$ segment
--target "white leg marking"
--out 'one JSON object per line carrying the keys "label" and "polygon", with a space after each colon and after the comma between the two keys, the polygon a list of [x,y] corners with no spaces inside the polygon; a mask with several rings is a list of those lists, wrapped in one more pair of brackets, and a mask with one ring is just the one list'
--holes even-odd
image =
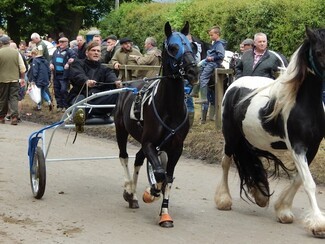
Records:
{"label": "white leg marking", "polygon": [[124,176],[125,178],[124,187],[128,194],[129,192],[129,194],[133,193],[133,181],[132,181],[128,166],[128,158],[120,158],[120,161],[122,166],[124,170]]}
{"label": "white leg marking", "polygon": [[[169,200],[170,196],[171,188],[172,187],[172,183],[167,183],[167,184],[163,193],[163,199],[165,199]],[[169,214],[168,208],[170,207],[168,206],[166,207],[162,207],[161,210],[161,214]],[[168,204],[169,206],[169,201]]]}
{"label": "white leg marking", "polygon": [[138,200],[136,195],[137,187],[138,178],[140,169],[141,169],[141,166],[135,166],[134,169],[133,177],[132,192],[134,193],[133,198],[133,200]]}
{"label": "white leg marking", "polygon": [[284,223],[292,223],[294,219],[294,215],[292,212],[292,206],[293,200],[295,195],[302,183],[302,182],[301,178],[299,174],[297,174],[289,186],[283,190],[280,196],[276,202],[274,207],[275,209],[277,218],[279,222]]}
{"label": "white leg marking", "polygon": [[223,171],[222,177],[217,188],[215,195],[215,202],[219,210],[231,210],[232,203],[232,199],[230,194],[228,182],[228,176],[229,170],[231,163],[231,158],[226,155],[224,155],[221,163]]}
{"label": "white leg marking", "polygon": [[298,155],[293,152],[293,157],[297,168],[301,178],[305,190],[308,196],[311,207],[310,212],[305,219],[305,224],[308,229],[316,236],[321,237],[325,237],[325,217],[321,212],[318,206],[316,198],[316,185],[313,179],[308,166],[307,160],[305,155]]}

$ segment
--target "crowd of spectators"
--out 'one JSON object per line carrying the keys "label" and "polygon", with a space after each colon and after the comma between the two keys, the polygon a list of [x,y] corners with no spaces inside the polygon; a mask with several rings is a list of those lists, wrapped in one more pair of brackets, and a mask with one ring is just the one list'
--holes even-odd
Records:
{"label": "crowd of spectators", "polygon": [[[92,93],[98,90],[119,88],[122,83],[112,86],[100,86],[99,84],[108,80],[112,82],[125,80],[126,78],[133,79],[158,75],[158,72],[154,72],[146,71],[146,74],[136,71],[132,71],[128,77],[124,76],[125,72],[120,70],[121,64],[148,65],[160,65],[161,61],[161,51],[158,50],[156,41],[154,37],[149,37],[145,40],[144,47],[144,56],[130,38],[126,37],[119,39],[114,35],[110,35],[104,39],[98,34],[94,35],[92,40],[87,43],[83,35],[78,35],[74,40],[70,40],[61,32],[57,41],[50,37],[46,39],[41,37],[38,33],[32,33],[28,44],[23,40],[18,44],[19,50],[11,38],[1,32],[0,39],[1,37],[0,47],[2,52],[6,51],[17,55],[14,64],[19,67],[20,73],[15,75],[10,74],[10,77],[0,77],[0,86],[4,86],[10,79],[15,86],[14,90],[9,88],[3,89],[0,95],[0,123],[5,123],[6,120],[12,120],[15,125],[21,120],[22,102],[28,89],[28,84],[34,84],[40,89],[41,97],[41,102],[35,104],[34,111],[42,111],[44,102],[51,112],[65,112],[67,108],[80,99],[81,95],[87,96],[92,94],[84,94],[85,86],[89,87],[88,91]],[[0,62],[0,69],[5,70],[9,64],[9,60]],[[91,114],[85,116],[93,116],[96,111],[100,114],[99,109],[94,109]],[[116,103],[117,97],[116,96],[108,103]],[[102,64],[112,64],[113,68],[111,69]],[[94,101],[94,103],[104,103],[105,98],[103,101]],[[13,90],[15,94],[14,99],[10,93]],[[8,90],[7,94],[2,94],[4,90]],[[15,105],[17,100],[19,104],[19,108]],[[110,116],[111,111],[104,114]],[[96,52],[99,46],[100,52]],[[76,99],[77,94],[80,98]],[[113,70],[109,73],[107,70]],[[53,90],[48,88],[52,86]],[[104,68],[105,72],[101,71]]]}
{"label": "crowd of spectators", "polygon": [[[120,69],[122,65],[144,65],[161,66],[161,52],[154,37],[147,37],[144,42],[143,54],[129,36],[118,39],[116,35],[110,35],[105,38],[98,34],[93,35],[92,40],[87,43],[84,35],[79,35],[71,41],[61,32],[57,41],[51,38],[44,39],[37,33],[32,33],[28,44],[23,40],[18,43],[18,47],[8,36],[0,33],[0,55],[0,70],[6,70],[0,74],[0,86],[4,86],[0,93],[0,123],[11,120],[12,125],[19,122],[22,109],[22,104],[27,88],[27,84],[34,82],[41,91],[42,100],[34,109],[41,112],[43,102],[46,102],[50,111],[63,112],[76,101],[76,96],[82,94],[86,96],[90,94],[84,94],[84,89],[87,85],[92,90],[102,82],[111,82],[154,77],[159,75],[157,70],[144,71],[131,70],[126,73]],[[280,64],[277,56],[267,49],[267,36],[263,33],[257,33],[253,39],[246,39],[239,45],[240,53],[233,68],[237,78],[248,75],[257,75],[275,78],[274,74]],[[220,67],[225,54],[226,42],[220,38],[221,30],[219,26],[213,26],[208,32],[211,39],[211,48],[207,52],[207,56],[200,68],[201,69],[199,82],[200,86],[200,99],[196,103],[207,104],[209,95],[207,91],[208,82],[216,67]],[[7,68],[10,59],[4,60],[4,55],[10,55],[17,56],[10,61],[18,71],[15,75],[11,73],[9,78],[3,74],[10,72]],[[109,72],[109,78],[102,74],[98,76],[103,64],[110,64],[114,72]],[[206,120],[206,111],[201,117],[201,122]],[[113,89],[117,86],[106,86],[106,89]],[[117,101],[115,96],[110,103]],[[52,84],[54,89],[48,89]],[[105,65],[105,69],[112,70]],[[10,89],[12,85],[16,89]],[[96,52],[99,47],[100,52]]]}

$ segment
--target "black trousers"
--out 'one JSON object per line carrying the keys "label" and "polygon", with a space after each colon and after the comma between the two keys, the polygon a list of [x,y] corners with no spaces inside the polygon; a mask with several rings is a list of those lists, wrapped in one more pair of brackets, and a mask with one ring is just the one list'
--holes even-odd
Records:
{"label": "black trousers", "polygon": [[[111,94],[113,95],[108,95],[96,98],[90,101],[88,101],[89,104],[98,105],[106,105],[110,104],[115,105],[117,101],[118,97],[119,94]],[[97,116],[102,116],[109,115],[113,112],[114,108],[87,108],[86,111],[86,117]],[[73,99],[70,105],[72,105],[86,98],[85,97],[83,94],[80,94],[80,95]]]}

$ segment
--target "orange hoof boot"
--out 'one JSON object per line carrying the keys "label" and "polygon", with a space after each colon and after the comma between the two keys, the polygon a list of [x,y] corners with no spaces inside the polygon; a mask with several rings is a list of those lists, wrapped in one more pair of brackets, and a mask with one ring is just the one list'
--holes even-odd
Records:
{"label": "orange hoof boot", "polygon": [[174,227],[172,217],[171,219],[170,215],[165,213],[166,214],[162,214],[160,218],[159,225],[162,227],[166,228],[170,228]]}
{"label": "orange hoof boot", "polygon": [[151,203],[159,199],[160,198],[160,194],[159,197],[154,196],[150,194],[150,188],[148,188],[144,191],[143,196],[143,201],[146,203]]}
{"label": "orange hoof boot", "polygon": [[143,201],[146,203],[152,203],[154,201],[154,197],[149,193],[150,192],[144,191],[143,196]]}

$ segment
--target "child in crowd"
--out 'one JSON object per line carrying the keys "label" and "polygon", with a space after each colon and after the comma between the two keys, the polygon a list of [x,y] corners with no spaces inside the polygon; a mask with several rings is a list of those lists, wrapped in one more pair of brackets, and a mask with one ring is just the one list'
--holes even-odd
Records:
{"label": "child in crowd", "polygon": [[[51,74],[49,63],[43,56],[39,55],[39,52],[37,48],[33,48],[31,52],[32,57],[31,66],[28,77],[29,81],[30,82],[34,82],[39,89],[40,87],[41,93],[41,98],[45,100],[48,104],[49,110],[52,111],[53,106],[51,102],[51,99],[48,88],[50,80]],[[41,102],[37,104],[37,110],[41,110],[42,99]]]}

